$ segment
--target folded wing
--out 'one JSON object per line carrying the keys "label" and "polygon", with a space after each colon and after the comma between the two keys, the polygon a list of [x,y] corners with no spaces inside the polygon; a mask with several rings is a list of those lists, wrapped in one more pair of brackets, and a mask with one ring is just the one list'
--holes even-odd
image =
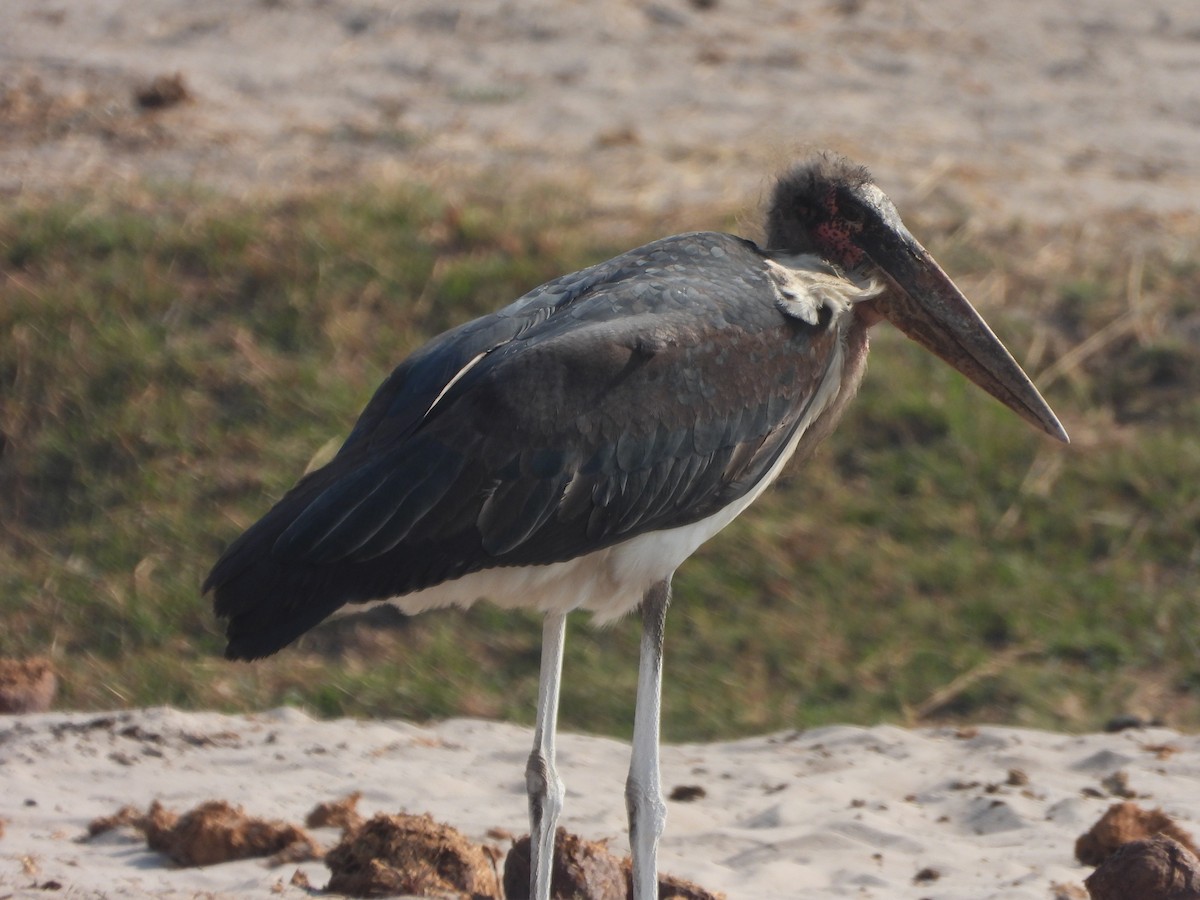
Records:
{"label": "folded wing", "polygon": [[[379,389],[335,459],[300,482],[229,548],[208,578],[218,614],[228,618],[229,656],[254,657],[272,653],[344,604],[403,595],[485,568],[550,564],[582,555],[642,533],[685,525],[707,517],[748,492],[778,457],[802,417],[837,338],[827,327],[780,314],[763,259],[751,244],[715,233],[667,239],[537,289],[505,310],[447,333],[409,358]],[[731,253],[739,256],[733,283],[721,261]]]}

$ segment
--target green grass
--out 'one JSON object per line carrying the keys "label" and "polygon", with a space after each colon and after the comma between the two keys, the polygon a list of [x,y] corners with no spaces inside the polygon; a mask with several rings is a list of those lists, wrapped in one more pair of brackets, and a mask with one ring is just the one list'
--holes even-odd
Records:
{"label": "green grass", "polygon": [[[250,666],[222,661],[220,631],[197,587],[224,545],[268,507],[319,453],[340,441],[380,378],[431,334],[500,306],[537,283],[618,251],[571,201],[553,192],[501,202],[485,193],[456,205],[420,189],[337,194],[252,207],[195,192],[165,191],[9,205],[0,216],[0,656],[49,655],[61,673],[63,708],[160,704],[242,710],[292,703],[325,715],[387,715],[419,719],[465,714],[531,720],[540,640],[537,618],[489,608],[327,625],[277,657]],[[921,349],[880,327],[866,383],[847,420],[809,466],[796,471],[680,570],[669,624],[664,732],[672,740],[717,738],[836,721],[994,721],[1072,729],[1096,728],[1119,712],[1161,717],[1182,728],[1200,725],[1195,587],[1200,558],[1200,281],[1194,223],[1114,222],[1107,236],[1025,228],[928,234],[913,225],[1033,372],[1045,372],[1049,396],[1077,443],[1053,446]],[[568,638],[562,717],[565,727],[626,736],[631,728],[638,631],[633,619],[599,632],[580,618]]]}

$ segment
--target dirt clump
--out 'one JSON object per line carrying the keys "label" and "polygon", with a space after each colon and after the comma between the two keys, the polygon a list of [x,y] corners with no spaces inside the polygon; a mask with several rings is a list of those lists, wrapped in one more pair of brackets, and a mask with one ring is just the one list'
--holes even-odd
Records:
{"label": "dirt clump", "polygon": [[365,822],[362,816],[357,810],[357,804],[361,797],[361,792],[356,791],[338,800],[323,802],[314,807],[306,816],[305,825],[310,828],[335,827],[341,829],[344,834],[358,829]]}
{"label": "dirt clump", "polygon": [[404,894],[423,896],[447,896],[489,900],[498,896],[499,886],[494,860],[482,846],[473,843],[454,828],[435,822],[429,815],[379,814],[348,834],[326,856],[325,861],[332,874],[325,891],[360,897],[374,897]]}
{"label": "dirt clump", "polygon": [[1084,882],[1092,900],[1195,900],[1200,897],[1200,860],[1182,844],[1164,835],[1160,834],[1147,840],[1138,840],[1126,843],[1113,852]]}
{"label": "dirt clump", "polygon": [[1144,841],[1160,834],[1175,840],[1195,856],[1197,852],[1193,837],[1185,831],[1167,814],[1160,809],[1146,810],[1131,801],[1111,805],[1090,830],[1077,839],[1075,847],[1076,858],[1084,865],[1100,866],[1122,845],[1136,841]]}
{"label": "dirt clump", "polygon": [[[559,827],[555,836],[550,894],[555,897],[570,897],[582,900],[623,900],[627,892],[627,877],[620,859],[609,851],[606,842],[588,841]],[[515,842],[507,854],[504,869],[504,882],[505,896],[511,900],[529,897],[530,875],[530,837],[526,835]]]}
{"label": "dirt clump", "polygon": [[142,824],[147,815],[131,805],[125,805],[113,815],[95,818],[89,823],[87,836],[91,838],[123,826],[130,826],[144,831]]}
{"label": "dirt clump", "polygon": [[292,862],[321,858],[321,848],[303,829],[291,824],[248,816],[242,808],[220,800],[208,801],[181,815],[165,808],[156,800],[143,815],[131,806],[124,807],[114,815],[95,819],[88,826],[88,838],[122,826],[130,826],[142,832],[150,849],[163,853],[183,867],[202,866],[254,857],[272,857],[275,863]]}
{"label": "dirt clump", "polygon": [[[550,895],[554,897],[569,897],[581,900],[625,900],[632,896],[632,864],[628,857],[621,858],[609,852],[606,842],[587,841],[559,827],[556,833]],[[530,837],[525,835],[514,843],[505,861],[504,874],[505,896],[510,900],[521,900],[529,897],[530,865]],[[663,900],[724,900],[724,894],[715,894],[691,882],[659,873],[659,897]]]}
{"label": "dirt clump", "polygon": [[[726,900],[726,894],[711,892],[696,884],[687,880],[659,873],[659,900]],[[627,875],[627,896],[632,898],[632,871],[631,864],[625,859],[623,866]]]}
{"label": "dirt clump", "polygon": [[249,817],[240,806],[233,806],[225,801],[215,800],[206,802],[177,818],[154,803],[148,816],[147,841],[150,847],[164,853],[182,866],[200,866],[252,857],[281,855],[288,861],[320,857],[320,849],[309,835],[297,826],[282,822]]}

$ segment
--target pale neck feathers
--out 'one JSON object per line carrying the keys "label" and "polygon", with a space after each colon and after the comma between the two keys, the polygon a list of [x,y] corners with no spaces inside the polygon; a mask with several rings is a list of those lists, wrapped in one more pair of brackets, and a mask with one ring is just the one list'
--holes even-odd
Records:
{"label": "pale neck feathers", "polygon": [[884,283],[873,277],[857,282],[816,255],[802,254],[793,256],[776,255],[766,261],[768,272],[777,290],[777,305],[782,312],[815,326],[821,322],[821,309],[829,309],[834,321],[849,312],[853,304],[876,297],[884,290]]}

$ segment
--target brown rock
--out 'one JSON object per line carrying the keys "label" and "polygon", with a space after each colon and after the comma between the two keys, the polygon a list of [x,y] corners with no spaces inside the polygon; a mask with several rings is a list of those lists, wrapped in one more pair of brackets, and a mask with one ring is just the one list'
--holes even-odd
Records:
{"label": "brown rock", "polygon": [[1121,845],[1134,841],[1145,840],[1161,833],[1180,843],[1193,854],[1197,852],[1193,838],[1160,809],[1145,811],[1134,802],[1128,801],[1112,805],[1089,831],[1077,839],[1075,850],[1076,857],[1082,864],[1099,866]]}
{"label": "brown rock", "polygon": [[327,854],[325,862],[333,873],[325,891],[361,897],[374,897],[401,894],[424,896],[448,896],[487,900],[498,896],[499,886],[494,865],[484,848],[471,842],[455,829],[435,822],[430,816],[382,815],[376,816],[343,838],[342,842]]}
{"label": "brown rock", "polygon": [[0,712],[5,714],[39,712],[47,711],[51,706],[57,690],[57,677],[50,662],[46,658],[36,657],[22,660],[12,659],[0,659]]}
{"label": "brown rock", "polygon": [[1128,842],[1113,852],[1105,862],[1084,881],[1092,900],[1200,900],[1200,860],[1179,842],[1160,834],[1150,839]]}

